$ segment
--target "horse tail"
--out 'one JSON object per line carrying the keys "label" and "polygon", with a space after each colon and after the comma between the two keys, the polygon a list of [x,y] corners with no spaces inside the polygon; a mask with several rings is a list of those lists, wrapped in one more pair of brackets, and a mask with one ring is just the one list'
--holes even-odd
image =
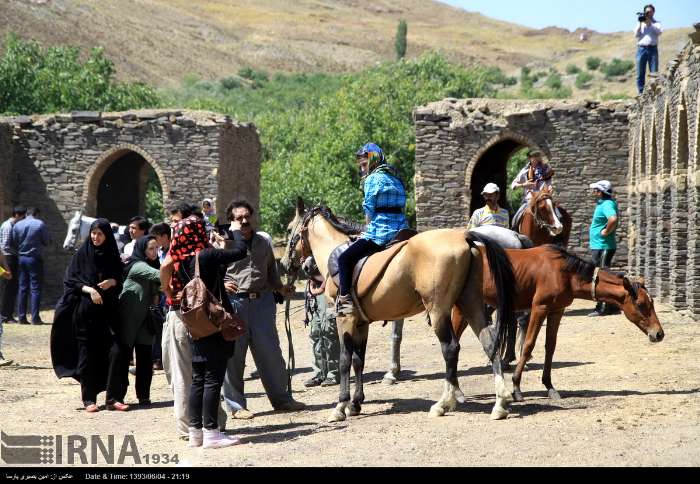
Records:
{"label": "horse tail", "polygon": [[493,345],[492,354],[488,356],[492,361],[497,354],[504,352],[508,339],[516,332],[516,321],[514,315],[515,299],[515,277],[511,263],[504,250],[498,244],[488,237],[472,232],[467,234],[467,241],[470,245],[472,241],[482,243],[485,250],[491,274],[496,288],[498,317],[496,323],[496,338]]}

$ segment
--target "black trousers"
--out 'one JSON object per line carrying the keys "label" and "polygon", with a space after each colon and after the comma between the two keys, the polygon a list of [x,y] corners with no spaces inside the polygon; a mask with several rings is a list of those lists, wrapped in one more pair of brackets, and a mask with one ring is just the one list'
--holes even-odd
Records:
{"label": "black trousers", "polygon": [[205,361],[193,361],[192,365],[193,373],[190,395],[188,405],[188,410],[190,417],[190,427],[197,428],[204,428],[210,430],[218,428],[218,413],[220,402],[221,389],[225,378],[227,363],[226,358],[216,358]]}
{"label": "black trousers", "polygon": [[82,401],[86,407],[97,402],[97,396],[100,391],[100,379],[103,390],[104,388],[104,376],[99,374],[101,369],[104,370],[104,365],[100,360],[98,353],[95,351],[91,351],[87,341],[83,341],[79,340],[77,345],[79,356],[79,366],[78,370],[80,375],[81,393]]}
{"label": "black trousers", "polygon": [[6,255],[5,258],[7,266],[12,273],[12,279],[8,280],[4,279],[0,279],[0,290],[2,290],[2,299],[0,303],[0,320],[4,322],[12,318],[17,299],[19,284],[18,257],[13,255]]}
{"label": "black trousers", "polygon": [[[595,266],[602,268],[609,268],[611,264],[612,259],[616,252],[616,249],[592,249],[592,260]],[[608,314],[610,309],[607,303],[602,302],[598,302],[596,306],[596,311],[602,314]]]}
{"label": "black trousers", "polygon": [[352,285],[352,279],[354,267],[363,257],[368,256],[374,253],[381,251],[383,247],[369,240],[363,239],[358,239],[350,245],[346,251],[341,254],[338,260],[339,268],[339,278],[340,282],[339,295],[349,295]]}
{"label": "black trousers", "polygon": [[150,400],[150,389],[152,381],[153,372],[152,345],[146,345],[136,344],[133,348],[121,343],[115,343],[110,350],[110,357],[109,372],[107,384],[107,402],[111,403],[115,401],[123,402],[126,396],[129,383],[128,379],[129,363],[132,354],[135,349],[136,357],[136,374],[135,383],[136,395],[139,401]]}

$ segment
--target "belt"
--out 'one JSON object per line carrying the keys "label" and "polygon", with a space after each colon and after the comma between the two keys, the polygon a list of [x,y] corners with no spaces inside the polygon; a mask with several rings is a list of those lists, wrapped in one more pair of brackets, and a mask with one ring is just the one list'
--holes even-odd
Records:
{"label": "belt", "polygon": [[403,213],[403,211],[402,207],[378,207],[374,209],[376,213],[384,213],[399,214]]}
{"label": "belt", "polygon": [[237,299],[252,299],[250,300],[259,299],[262,295],[262,293],[258,292],[243,292],[241,293],[237,293],[233,294],[233,297]]}

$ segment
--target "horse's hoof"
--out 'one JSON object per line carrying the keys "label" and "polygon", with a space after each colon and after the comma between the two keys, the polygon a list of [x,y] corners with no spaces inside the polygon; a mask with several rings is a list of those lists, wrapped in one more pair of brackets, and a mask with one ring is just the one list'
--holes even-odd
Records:
{"label": "horse's hoof", "polygon": [[349,405],[349,406],[345,408],[345,415],[348,417],[356,416],[359,415],[360,411],[359,409],[355,409],[354,405]]}
{"label": "horse's hoof", "polygon": [[382,383],[386,385],[392,385],[397,383],[397,378],[391,373],[389,372],[385,374],[383,378]]}
{"label": "horse's hoof", "polygon": [[334,409],[331,414],[328,420],[329,423],[336,422],[341,422],[347,419],[345,413],[337,409]]}
{"label": "horse's hoof", "polygon": [[429,413],[429,417],[433,418],[440,417],[441,417],[445,415],[445,409],[442,407],[436,404],[437,405],[432,406]]}
{"label": "horse's hoof", "polygon": [[523,402],[524,400],[522,393],[518,390],[514,390],[513,393],[513,398],[515,402]]}
{"label": "horse's hoof", "polygon": [[501,407],[495,406],[492,411],[490,416],[491,420],[499,420],[506,419],[509,413],[508,411]]}
{"label": "horse's hoof", "polygon": [[455,396],[456,400],[458,403],[463,404],[466,402],[466,398],[462,391],[461,390],[457,390],[456,392],[455,390]]}
{"label": "horse's hoof", "polygon": [[560,394],[554,389],[552,388],[553,389],[549,389],[548,394],[550,399],[553,400],[561,400],[562,398]]}

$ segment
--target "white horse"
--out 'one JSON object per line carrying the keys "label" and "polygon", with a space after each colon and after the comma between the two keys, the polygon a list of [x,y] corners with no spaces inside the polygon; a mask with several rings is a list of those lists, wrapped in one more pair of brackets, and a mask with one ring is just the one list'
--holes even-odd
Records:
{"label": "white horse", "polygon": [[[90,227],[96,218],[86,216],[82,215],[82,211],[76,211],[69,223],[66,237],[63,244],[63,250],[75,250],[85,239],[89,233]],[[117,234],[114,235],[118,239],[126,235],[126,226],[120,225]]]}
{"label": "white horse", "polygon": [[[491,225],[486,225],[471,230],[471,231],[489,238],[505,249],[523,249],[530,248],[534,246],[533,242],[527,237],[514,231],[499,226]],[[401,368],[400,365],[400,348],[402,340],[402,336],[404,319],[393,321],[391,337],[391,357],[390,370],[386,372],[383,378],[383,383],[388,384],[393,384],[397,382]],[[527,325],[529,312],[523,313],[519,313],[518,321],[517,342],[517,354],[521,354]],[[458,402],[463,403],[463,395],[458,395]]]}

